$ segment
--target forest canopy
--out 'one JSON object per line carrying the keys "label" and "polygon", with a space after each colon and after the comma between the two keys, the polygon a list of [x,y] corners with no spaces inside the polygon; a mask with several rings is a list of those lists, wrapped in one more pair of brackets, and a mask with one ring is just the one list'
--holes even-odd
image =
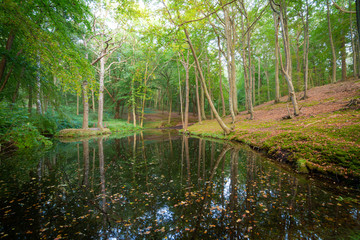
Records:
{"label": "forest canopy", "polygon": [[197,113],[198,121],[215,118],[226,134],[231,133],[231,127],[223,122],[222,117],[230,114],[233,123],[239,111],[247,110],[250,120],[254,118],[254,106],[273,100],[278,103],[281,96],[288,96],[292,106],[289,112],[293,117],[300,114],[296,92],[302,92],[300,98],[307,99],[307,89],[356,77],[360,74],[359,1],[304,0],[300,1],[270,0],[251,1],[245,0],[205,1],[170,0],[124,1],[70,1],[66,0],[32,1],[5,0],[0,3],[0,47],[1,51],[0,74],[0,98],[2,115],[9,115],[1,120],[1,133],[9,136],[21,114],[23,121],[35,126],[43,134],[52,134],[66,127],[87,128],[94,126],[104,128],[104,119],[126,119],[135,126],[144,127],[144,113],[150,108],[169,112],[169,125],[172,111],[181,113],[183,129],[187,130],[190,112]]}

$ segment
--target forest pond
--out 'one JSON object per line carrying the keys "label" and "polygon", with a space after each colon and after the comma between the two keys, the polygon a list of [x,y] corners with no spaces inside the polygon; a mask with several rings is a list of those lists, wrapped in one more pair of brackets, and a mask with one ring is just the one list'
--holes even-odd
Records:
{"label": "forest pond", "polygon": [[206,139],[186,137],[168,132],[132,135],[125,137],[107,137],[66,143],[58,141],[50,151],[39,153],[19,153],[15,156],[2,157],[0,161],[0,239],[167,239],[356,239],[360,234],[360,217],[359,190],[349,190],[345,187],[339,187],[299,175],[292,172],[245,146]]}

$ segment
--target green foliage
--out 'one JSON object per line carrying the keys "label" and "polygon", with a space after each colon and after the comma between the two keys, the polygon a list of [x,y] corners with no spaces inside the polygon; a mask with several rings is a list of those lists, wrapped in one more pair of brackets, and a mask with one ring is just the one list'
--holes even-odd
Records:
{"label": "green foliage", "polygon": [[52,142],[42,135],[40,133],[37,128],[30,123],[29,123],[18,126],[17,126],[13,128],[7,133],[3,136],[3,140],[6,142],[10,142],[14,144],[17,148],[22,149],[43,146],[47,147],[52,145]]}

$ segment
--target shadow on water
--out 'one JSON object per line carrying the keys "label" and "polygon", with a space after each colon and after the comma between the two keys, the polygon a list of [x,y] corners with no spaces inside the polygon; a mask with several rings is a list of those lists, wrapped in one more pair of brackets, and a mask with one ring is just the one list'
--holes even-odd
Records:
{"label": "shadow on water", "polygon": [[355,239],[360,234],[359,191],[349,191],[345,188],[331,188],[323,183],[301,177],[287,171],[246,147],[221,142],[170,134],[169,131],[161,134],[140,134],[119,138],[100,138],[70,143],[58,143],[53,150],[40,154],[14,156],[0,161],[0,238],[9,239],[139,239],[321,239]]}

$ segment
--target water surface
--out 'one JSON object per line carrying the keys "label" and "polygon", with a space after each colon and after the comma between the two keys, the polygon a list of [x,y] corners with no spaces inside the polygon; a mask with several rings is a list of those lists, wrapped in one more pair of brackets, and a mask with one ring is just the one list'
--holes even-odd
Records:
{"label": "water surface", "polygon": [[163,133],[147,135],[140,134],[119,138],[101,138],[81,141],[73,143],[57,143],[52,150],[42,153],[20,154],[10,157],[2,158],[0,164],[0,238],[11,239],[176,239],[358,239],[360,232],[359,192],[296,175],[246,147],[220,142]]}

